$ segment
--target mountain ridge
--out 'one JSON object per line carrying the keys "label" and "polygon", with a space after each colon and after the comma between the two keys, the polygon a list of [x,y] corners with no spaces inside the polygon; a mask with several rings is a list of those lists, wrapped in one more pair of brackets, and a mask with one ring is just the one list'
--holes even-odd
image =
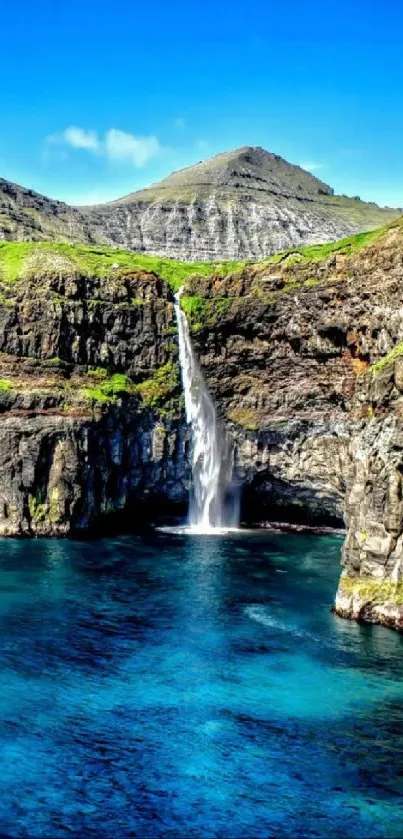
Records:
{"label": "mountain ridge", "polygon": [[[302,189],[303,182],[306,193],[334,195],[333,189],[299,166],[289,163],[279,155],[266,151],[260,147],[245,146],[226,152],[220,153],[207,160],[177,170],[149,187],[138,190],[112,202],[114,204],[136,199],[141,195],[147,196],[156,190],[177,189],[184,185],[236,187],[240,185],[236,179],[243,178],[242,186],[246,189],[256,189],[284,195],[284,174],[292,175],[299,177],[298,187]],[[230,168],[238,164],[238,169]],[[283,183],[278,179],[283,175]]]}
{"label": "mountain ridge", "polygon": [[363,202],[358,198],[335,195],[332,188],[307,171],[260,147],[245,146],[218,155],[172,173],[157,183],[106,204],[76,207],[44,196],[34,191],[0,179],[0,240],[53,240],[124,247],[130,250],[191,262],[201,261],[261,259],[291,247],[328,242],[385,225],[400,214],[399,210],[378,207],[375,203]]}

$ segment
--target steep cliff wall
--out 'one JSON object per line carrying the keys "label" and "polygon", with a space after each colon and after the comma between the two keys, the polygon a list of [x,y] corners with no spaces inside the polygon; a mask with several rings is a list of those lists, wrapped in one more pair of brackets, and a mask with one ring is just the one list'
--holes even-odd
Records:
{"label": "steep cliff wall", "polygon": [[230,278],[194,279],[183,302],[192,321],[194,341],[211,390],[235,438],[237,467],[247,486],[246,499],[255,510],[260,505],[262,519],[273,514],[273,505],[278,508],[277,514],[304,520],[342,521],[345,492],[352,468],[351,443],[363,430],[370,415],[369,403],[356,398],[356,385],[364,371],[398,341],[401,330],[402,228],[400,223],[381,236],[355,243],[356,249],[341,246],[325,256],[322,249],[297,252],[267,264],[250,266]]}
{"label": "steep cliff wall", "polygon": [[348,532],[343,551],[343,571],[336,599],[336,612],[343,616],[387,625],[403,630],[403,344],[396,344],[394,349],[364,375],[357,388],[356,404],[367,406],[371,418],[359,436],[352,441],[350,453],[352,467],[347,485],[345,508]]}
{"label": "steep cliff wall", "polygon": [[182,304],[189,319],[196,351],[220,415],[233,439],[236,477],[243,486],[243,516],[249,521],[285,520],[338,524],[346,514],[348,532],[344,553],[344,569],[335,609],[342,615],[402,626],[403,448],[403,223],[397,222],[384,231],[364,235],[336,244],[287,252],[260,263],[202,271],[177,263],[160,263],[160,275],[142,270],[139,258],[117,250],[91,249],[66,250],[42,248],[3,259],[0,245],[0,534],[63,534],[97,525],[110,515],[149,516],[168,509],[185,509],[188,487],[188,436],[183,414],[173,302],[173,290],[185,282]]}
{"label": "steep cliff wall", "polygon": [[251,266],[230,279],[193,280],[192,295],[184,301],[193,322],[194,339],[210,386],[236,441],[236,465],[247,488],[246,499],[251,510],[261,510],[261,518],[277,515],[307,521],[336,521],[344,515],[348,530],[343,553],[344,570],[336,600],[336,610],[341,616],[381,623],[403,630],[403,225],[399,222],[384,234],[351,253],[339,251],[316,261],[312,252],[280,259],[277,265]]}
{"label": "steep cliff wall", "polygon": [[152,274],[138,272],[114,277],[79,276],[60,264],[57,273],[52,262],[51,271],[12,283],[2,282],[0,315],[0,534],[66,534],[76,529],[86,529],[108,515],[128,511],[133,518],[140,518],[146,506],[168,509],[170,504],[185,505],[188,482],[186,431],[182,416],[171,287]]}

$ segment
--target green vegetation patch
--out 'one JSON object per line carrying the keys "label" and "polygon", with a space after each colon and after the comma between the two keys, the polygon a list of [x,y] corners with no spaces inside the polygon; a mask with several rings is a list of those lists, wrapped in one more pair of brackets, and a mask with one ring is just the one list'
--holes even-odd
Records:
{"label": "green vegetation patch", "polygon": [[197,296],[181,295],[181,307],[185,314],[190,327],[192,331],[198,331],[203,328],[206,320],[206,315],[207,305],[209,301],[205,298]]}
{"label": "green vegetation patch", "polygon": [[[8,282],[12,282],[33,276],[60,273],[79,273],[84,276],[110,277],[121,276],[134,271],[142,271],[154,273],[169,283],[173,290],[177,291],[190,276],[210,276],[214,273],[224,277],[245,266],[245,262],[201,262],[189,263],[137,253],[123,249],[49,242],[0,242],[0,278]],[[133,298],[133,305],[140,305],[140,300]]]}
{"label": "green vegetation patch", "polygon": [[80,390],[80,394],[87,400],[99,402],[112,402],[122,395],[133,395],[135,392],[135,386],[126,374],[117,373],[109,377],[104,377],[102,368],[95,368],[94,372],[89,371],[89,374],[94,376],[97,382],[93,387],[85,387]]}
{"label": "green vegetation patch", "polygon": [[254,409],[245,407],[235,407],[227,412],[227,416],[229,420],[237,424],[250,431],[256,431],[259,427],[259,418],[257,413]]}
{"label": "green vegetation patch", "polygon": [[399,357],[403,356],[403,342],[398,344],[386,355],[373,364],[370,368],[372,375],[375,376],[379,374],[387,365],[395,361]]}
{"label": "green vegetation patch", "polygon": [[0,379],[0,391],[7,392],[13,389],[13,386],[11,381],[6,379]]}
{"label": "green vegetation patch", "polygon": [[31,519],[37,523],[41,523],[45,520],[47,512],[47,505],[45,501],[43,490],[40,489],[36,491],[35,495],[30,495],[28,499],[28,506],[30,514]]}
{"label": "green vegetation patch", "polygon": [[206,298],[197,296],[185,295],[181,295],[181,308],[185,313],[189,324],[193,332],[197,332],[205,326],[214,326],[218,319],[223,316],[234,300],[239,300],[239,298],[231,297],[210,297]]}
{"label": "green vegetation patch", "polygon": [[100,367],[89,367],[88,370],[88,375],[97,379],[106,379],[108,375],[108,372],[106,368]]}
{"label": "green vegetation patch", "polygon": [[134,386],[134,390],[140,397],[143,403],[146,407],[156,409],[161,408],[164,404],[175,396],[179,382],[179,368],[177,363],[170,361],[156,370],[153,376]]}
{"label": "green vegetation patch", "polygon": [[394,605],[403,605],[403,583],[394,583],[386,581],[379,581],[373,578],[367,577],[354,577],[342,576],[340,582],[340,589],[343,594],[359,597],[361,599],[373,603],[391,603]]}
{"label": "green vegetation patch", "polygon": [[357,234],[335,242],[322,244],[305,246],[298,248],[292,248],[274,255],[258,264],[263,265],[278,264],[286,261],[288,265],[311,262],[319,262],[327,258],[332,255],[349,255],[367,246],[376,240],[390,229],[391,225],[388,225],[382,228]]}

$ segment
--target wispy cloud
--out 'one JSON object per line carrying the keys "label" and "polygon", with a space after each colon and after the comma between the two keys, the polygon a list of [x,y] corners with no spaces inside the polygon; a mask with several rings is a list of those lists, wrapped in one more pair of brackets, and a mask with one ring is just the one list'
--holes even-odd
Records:
{"label": "wispy cloud", "polygon": [[92,154],[100,155],[114,162],[128,163],[137,168],[141,168],[164,151],[164,148],[156,137],[152,135],[146,136],[137,136],[115,128],[110,129],[101,137],[96,131],[84,129],[76,126],[70,126],[60,133],[51,135],[47,138],[47,145],[55,145],[84,150]]}
{"label": "wispy cloud", "polygon": [[314,162],[308,161],[310,162],[303,162],[299,164],[301,168],[310,172],[316,171],[321,169],[324,168],[325,164],[324,163]]}
{"label": "wispy cloud", "polygon": [[61,133],[51,135],[47,138],[47,142],[52,145],[67,145],[74,148],[83,149],[90,151],[98,151],[99,145],[99,140],[96,131],[87,131],[75,126],[70,126]]}
{"label": "wispy cloud", "polygon": [[154,158],[161,154],[163,149],[158,139],[154,136],[135,136],[117,129],[111,129],[105,134],[104,146],[106,155],[112,160],[117,161],[130,162],[136,167],[140,168]]}

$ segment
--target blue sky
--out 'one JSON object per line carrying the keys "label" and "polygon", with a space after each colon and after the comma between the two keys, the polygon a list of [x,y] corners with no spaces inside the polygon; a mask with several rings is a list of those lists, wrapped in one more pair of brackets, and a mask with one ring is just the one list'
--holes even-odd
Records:
{"label": "blue sky", "polygon": [[205,0],[200,4],[182,0],[138,2],[131,0],[60,0],[22,0],[2,4],[0,175],[67,201],[82,203],[109,200],[149,184],[172,171],[225,150],[243,145],[260,145],[306,167],[341,192],[396,206],[403,206],[403,12],[401,0],[375,1],[276,0]]}

